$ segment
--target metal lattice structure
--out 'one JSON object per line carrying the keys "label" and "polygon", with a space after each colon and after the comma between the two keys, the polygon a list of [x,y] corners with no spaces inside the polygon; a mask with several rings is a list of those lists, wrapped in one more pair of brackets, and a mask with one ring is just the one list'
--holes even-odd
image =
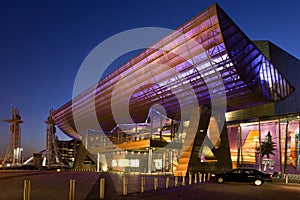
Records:
{"label": "metal lattice structure", "polygon": [[55,135],[56,131],[55,124],[53,118],[52,119],[53,110],[51,110],[48,119],[44,122],[47,124],[46,143],[46,167],[49,168],[53,165],[60,163],[59,158],[57,142],[57,139]]}
{"label": "metal lattice structure", "polygon": [[15,107],[13,105],[12,110],[12,118],[10,119],[4,120],[2,121],[7,122],[11,124],[10,127],[10,137],[8,147],[5,154],[2,164],[3,165],[7,164],[16,165],[20,165],[22,162],[22,151],[23,149],[21,147],[21,129],[19,124],[23,122],[19,113],[19,110]]}
{"label": "metal lattice structure", "polygon": [[[62,131],[73,138],[80,138],[79,133],[75,126],[73,111],[80,111],[79,120],[89,128],[95,128],[89,126],[90,114],[91,109],[95,109],[100,126],[106,132],[111,131],[117,124],[114,119],[112,112],[111,99],[115,88],[121,79],[126,79],[126,86],[117,94],[119,102],[126,101],[126,97],[134,91],[130,97],[129,104],[130,115],[135,123],[144,122],[152,105],[159,104],[165,108],[168,117],[180,120],[180,104],[189,104],[188,94],[183,102],[179,103],[174,91],[178,94],[185,95],[181,90],[183,85],[187,84],[191,85],[197,97],[199,105],[208,105],[212,102],[209,89],[217,94],[222,81],[224,85],[227,101],[227,111],[237,110],[239,109],[282,100],[288,97],[294,90],[293,86],[287,80],[278,70],[238,27],[218,5],[214,4],[147,49],[101,80],[93,87],[89,88],[71,101],[54,111],[53,116],[55,122]],[[156,65],[166,65],[173,70],[174,74]],[[156,82],[149,85],[149,77],[154,78]],[[95,107],[88,104],[95,98]],[[136,87],[137,83],[148,83],[140,84]]]}

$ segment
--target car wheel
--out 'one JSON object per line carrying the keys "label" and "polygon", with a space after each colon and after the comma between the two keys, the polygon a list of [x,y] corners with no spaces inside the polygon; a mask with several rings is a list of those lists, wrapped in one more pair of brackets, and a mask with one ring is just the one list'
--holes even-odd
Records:
{"label": "car wheel", "polygon": [[262,184],[262,180],[260,179],[255,179],[254,182],[255,187],[256,186],[260,186]]}
{"label": "car wheel", "polygon": [[225,180],[221,177],[217,178],[217,180],[218,183],[223,183],[224,181]]}

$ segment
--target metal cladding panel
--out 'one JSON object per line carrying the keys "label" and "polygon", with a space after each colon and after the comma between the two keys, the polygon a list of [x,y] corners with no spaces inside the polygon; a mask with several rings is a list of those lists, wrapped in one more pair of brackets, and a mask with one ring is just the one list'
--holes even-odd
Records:
{"label": "metal cladding panel", "polygon": [[[191,101],[190,97],[183,88],[187,85],[191,86],[193,91],[196,95],[199,105],[211,105],[211,92],[218,93],[226,93],[228,111],[281,100],[289,96],[295,90],[290,84],[258,49],[252,43],[247,37],[218,6],[214,4],[161,40],[98,82],[95,86],[88,89],[78,96],[55,111],[53,116],[57,125],[63,132],[72,137],[78,138],[72,112],[75,110],[81,114],[77,118],[88,128],[92,128],[89,123],[91,110],[95,108],[98,121],[103,131],[110,132],[116,125],[113,115],[112,106],[112,97],[115,96],[114,105],[121,105],[123,101],[128,101],[130,114],[134,122],[144,122],[148,114],[149,108],[155,104],[162,105],[170,118],[180,119],[180,105],[187,104]],[[95,106],[87,106],[93,99],[95,93]],[[226,89],[221,91],[222,84]],[[120,87],[120,82],[124,83]]]}
{"label": "metal cladding panel", "polygon": [[294,91],[294,87],[288,81],[259,49],[255,45],[233,22],[219,6],[218,9],[219,22],[221,27],[224,40],[227,50],[229,56],[231,60],[234,65],[237,72],[241,78],[246,84],[248,88],[258,96],[266,100],[271,102],[275,102],[283,100],[289,96]]}

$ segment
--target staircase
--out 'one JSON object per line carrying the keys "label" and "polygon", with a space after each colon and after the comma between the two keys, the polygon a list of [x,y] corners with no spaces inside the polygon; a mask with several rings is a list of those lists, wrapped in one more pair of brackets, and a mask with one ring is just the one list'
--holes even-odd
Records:
{"label": "staircase", "polygon": [[[181,154],[178,160],[178,164],[175,170],[174,171],[174,176],[186,176],[193,147],[194,143],[194,140],[197,132],[200,119],[199,117],[199,120],[191,120],[191,121],[188,128],[186,130],[186,137],[185,137],[183,145],[182,144]],[[199,111],[196,109],[194,109],[192,114],[191,115],[191,116],[195,116],[199,115]],[[200,114],[202,110],[200,107]]]}

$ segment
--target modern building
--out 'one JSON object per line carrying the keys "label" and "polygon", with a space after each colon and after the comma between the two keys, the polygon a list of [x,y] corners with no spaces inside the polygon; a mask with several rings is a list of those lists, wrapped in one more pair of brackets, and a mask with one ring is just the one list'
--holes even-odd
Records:
{"label": "modern building", "polygon": [[[61,107],[54,111],[53,116],[55,123],[64,133],[73,138],[82,140],[89,151],[97,156],[103,167],[113,171],[124,171],[149,173],[158,171],[183,177],[188,172],[224,171],[240,165],[251,165],[260,169],[272,165],[274,153],[280,162],[286,165],[277,164],[276,172],[282,170],[282,166],[287,169],[287,158],[278,155],[292,154],[291,148],[299,145],[296,127],[292,129],[293,123],[300,123],[296,115],[287,115],[282,119],[276,116],[276,112],[285,112],[280,107],[280,101],[287,102],[291,95],[291,103],[298,99],[299,93],[294,94],[296,79],[291,83],[280,70],[291,64],[284,61],[286,54],[282,56],[283,60],[272,57],[275,51],[281,56],[282,52],[274,50],[270,42],[252,42],[217,4],[214,4],[138,55]],[[292,130],[290,147],[286,141],[289,135],[287,130]],[[287,112],[294,112],[293,106]],[[269,128],[264,125],[271,122]],[[267,44],[271,47],[264,50]]]}
{"label": "modern building", "polygon": [[[255,167],[262,170],[261,171],[300,174],[300,159],[299,154],[300,144],[299,127],[300,105],[300,93],[297,87],[294,93],[285,100],[275,103],[273,102],[260,106],[248,108],[226,113],[226,118],[230,143],[232,161],[234,166],[238,165]],[[284,75],[295,86],[299,86],[300,82],[299,78],[300,74],[300,60],[296,58],[269,41],[254,41],[254,43],[260,50]],[[262,144],[267,139],[271,140],[274,148],[269,155],[259,156],[262,152],[259,151],[259,140]],[[267,136],[270,131],[271,138]]]}

